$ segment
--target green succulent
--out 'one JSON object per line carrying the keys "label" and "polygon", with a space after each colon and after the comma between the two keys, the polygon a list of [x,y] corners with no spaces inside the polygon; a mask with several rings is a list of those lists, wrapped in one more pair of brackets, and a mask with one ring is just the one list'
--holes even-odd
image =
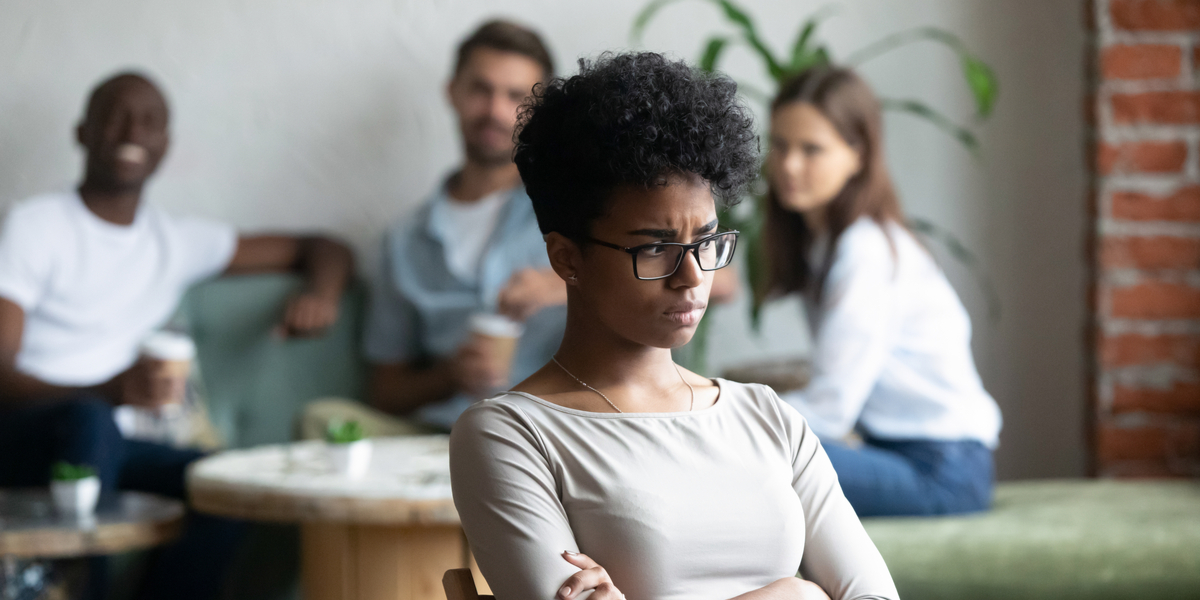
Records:
{"label": "green succulent", "polygon": [[55,481],[76,481],[85,479],[96,476],[96,472],[94,468],[88,465],[83,464],[77,465],[69,463],[65,461],[58,461],[52,467],[52,479]]}
{"label": "green succulent", "polygon": [[347,444],[359,441],[366,438],[365,431],[359,422],[351,420],[347,421],[334,421],[329,424],[326,431],[326,440],[331,443],[340,444]]}

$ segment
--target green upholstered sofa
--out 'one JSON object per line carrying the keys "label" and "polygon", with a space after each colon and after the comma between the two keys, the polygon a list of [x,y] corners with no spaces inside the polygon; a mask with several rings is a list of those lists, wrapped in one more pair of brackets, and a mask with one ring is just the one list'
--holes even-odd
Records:
{"label": "green upholstered sofa", "polygon": [[[867,519],[865,525],[887,561],[903,598],[910,600],[965,599],[1200,598],[1200,482],[1029,481],[1000,484],[992,511],[977,515],[946,518]],[[291,440],[296,416],[308,400],[323,396],[361,397],[364,369],[359,350],[364,291],[359,285],[347,293],[339,323],[324,337],[307,340],[282,340],[271,334],[286,298],[298,289],[300,281],[287,275],[224,278],[200,284],[187,295],[181,310],[196,340],[213,421],[229,446],[240,447]],[[297,537],[293,527],[255,526],[236,568],[226,597],[269,600],[296,596]]]}
{"label": "green upholstered sofa", "polygon": [[322,396],[361,398],[365,372],[359,343],[362,327],[364,289],[362,285],[351,286],[343,300],[338,322],[323,336],[305,339],[283,338],[274,332],[287,298],[298,291],[302,281],[292,275],[257,275],[222,278],[206,282],[191,289],[181,306],[181,316],[195,340],[211,418],[226,446],[239,447],[285,442],[293,439],[295,419],[306,402]]}
{"label": "green upholstered sofa", "polygon": [[1005,483],[998,486],[991,512],[959,517],[865,519],[864,524],[889,566],[902,598],[920,600],[979,599],[1067,600],[1080,599],[1171,599],[1200,598],[1200,482],[1164,481],[1049,480]]}

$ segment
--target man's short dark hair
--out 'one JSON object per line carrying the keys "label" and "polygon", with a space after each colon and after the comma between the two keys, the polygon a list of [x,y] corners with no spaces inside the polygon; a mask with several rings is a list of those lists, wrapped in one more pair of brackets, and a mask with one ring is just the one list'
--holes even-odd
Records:
{"label": "man's short dark hair", "polygon": [[545,80],[554,76],[553,59],[539,35],[529,28],[505,20],[491,20],[482,25],[459,45],[455,67],[456,76],[465,65],[474,50],[484,48],[517,54],[531,59],[542,67]]}
{"label": "man's short dark hair", "polygon": [[747,185],[758,175],[758,139],[750,110],[738,99],[736,83],[722,75],[705,73],[680,61],[671,61],[657,53],[605,54],[593,61],[580,60],[580,73],[567,79],[558,78],[538,87],[522,107],[514,159],[531,198],[542,234],[557,232],[578,242],[588,238],[593,221],[603,214],[612,191],[622,186],[652,187],[667,184],[672,176],[697,176],[709,185],[716,200],[727,205],[736,202]]}

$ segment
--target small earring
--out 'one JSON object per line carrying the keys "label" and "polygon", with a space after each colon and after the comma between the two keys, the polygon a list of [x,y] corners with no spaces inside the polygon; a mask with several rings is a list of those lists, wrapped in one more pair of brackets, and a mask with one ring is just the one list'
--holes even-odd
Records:
{"label": "small earring", "polygon": [[573,274],[568,277],[569,280],[573,282],[577,282],[578,280],[577,276]]}

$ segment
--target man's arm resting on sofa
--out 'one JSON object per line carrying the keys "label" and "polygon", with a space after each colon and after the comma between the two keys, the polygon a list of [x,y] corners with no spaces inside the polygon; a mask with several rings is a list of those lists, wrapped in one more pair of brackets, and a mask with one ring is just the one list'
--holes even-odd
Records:
{"label": "man's arm resting on sofa", "polygon": [[306,278],[305,290],[289,300],[285,310],[282,325],[286,333],[294,335],[310,335],[318,333],[336,322],[341,297],[353,274],[353,255],[349,248],[340,242],[320,236],[306,237],[264,235],[240,238],[234,256],[225,274],[243,274],[273,272],[302,272]]}

